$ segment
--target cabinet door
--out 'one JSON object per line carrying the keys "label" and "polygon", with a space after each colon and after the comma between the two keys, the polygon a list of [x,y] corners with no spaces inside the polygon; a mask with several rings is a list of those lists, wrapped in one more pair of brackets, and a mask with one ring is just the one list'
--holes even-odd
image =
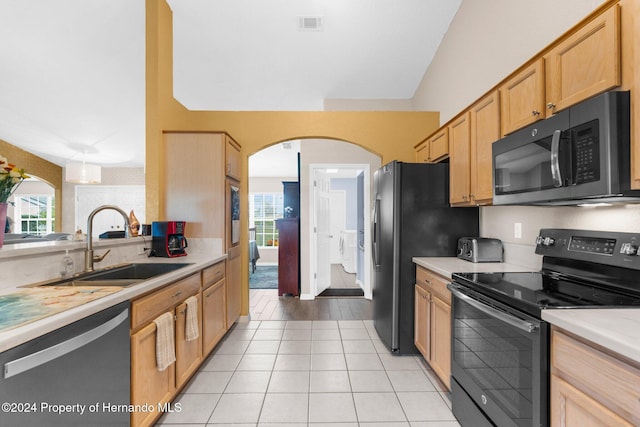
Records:
{"label": "cabinet door", "polygon": [[228,249],[226,285],[227,321],[227,326],[230,328],[240,315],[241,309],[241,246],[236,246]]}
{"label": "cabinet door", "polygon": [[450,159],[450,200],[451,204],[470,204],[470,197],[469,199],[470,190],[470,114],[467,112],[455,120],[449,127]]}
{"label": "cabinet door", "polygon": [[186,332],[187,306],[184,302],[176,307],[176,312],[175,338],[176,356],[176,387],[179,388],[186,382],[197,369],[202,359],[202,321],[200,303],[201,305],[200,294],[194,295],[198,300],[198,308],[197,319],[199,334],[198,338],[188,341],[186,339]]}
{"label": "cabinet door", "polygon": [[501,116],[502,134],[503,136],[545,117],[545,91],[544,60],[541,58],[508,80],[500,87],[501,109]]}
{"label": "cabinet door", "polygon": [[239,181],[241,180],[241,157],[240,148],[239,144],[227,135],[225,138],[226,144],[226,175],[230,177]]}
{"label": "cabinet door", "polygon": [[429,345],[430,323],[431,323],[430,316],[429,293],[419,285],[415,285],[415,293],[414,336],[414,341],[416,346],[426,360],[428,361],[430,353]]}
{"label": "cabinet door", "polygon": [[225,180],[222,172],[225,160],[223,134],[215,133],[168,133],[164,135],[165,162],[164,167],[165,181],[160,184],[164,186],[164,203],[159,217],[179,219],[187,222],[185,230],[187,237],[212,238],[225,238]]}
{"label": "cabinet door", "polygon": [[429,141],[425,140],[417,146],[415,147],[416,155],[416,162],[421,163],[428,163],[429,161]]}
{"label": "cabinet door", "polygon": [[547,115],[551,114],[592,96],[617,86],[621,84],[620,27],[619,5],[615,5],[590,22],[556,46],[545,56],[546,72],[546,87]]}
{"label": "cabinet door", "polygon": [[498,92],[495,91],[480,101],[471,108],[471,198],[477,204],[490,204],[492,201],[493,190],[492,171],[492,143],[496,141],[500,138],[500,121],[499,98]]}
{"label": "cabinet door", "polygon": [[[170,401],[175,388],[174,384],[175,364],[173,364],[163,371],[157,371],[156,354],[156,326],[153,322],[131,336],[131,405],[138,405],[151,404],[157,409],[157,403],[165,403]],[[157,410],[152,412],[132,412],[131,417],[131,426],[147,426],[152,424],[158,414]]]}
{"label": "cabinet door", "polygon": [[436,296],[432,294],[430,311],[431,319],[431,329],[430,333],[431,341],[431,356],[430,361],[431,367],[445,385],[450,389],[450,379],[451,369],[450,365],[451,351],[451,310],[450,305],[446,303]]}
{"label": "cabinet door", "polygon": [[445,127],[429,139],[429,162],[437,162],[445,158],[449,155],[449,131],[448,127]]}
{"label": "cabinet door", "polygon": [[225,280],[223,279],[202,291],[203,325],[203,358],[209,354],[224,335],[226,331],[226,308],[225,285]]}
{"label": "cabinet door", "polygon": [[596,426],[609,426],[630,427],[634,425],[624,419],[589,396],[555,375],[551,375],[551,426],[571,427]]}

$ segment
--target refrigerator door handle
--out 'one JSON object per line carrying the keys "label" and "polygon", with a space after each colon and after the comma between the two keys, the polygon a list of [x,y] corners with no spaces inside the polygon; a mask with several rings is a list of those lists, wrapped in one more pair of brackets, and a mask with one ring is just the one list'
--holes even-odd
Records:
{"label": "refrigerator door handle", "polygon": [[375,271],[379,271],[380,269],[379,255],[378,246],[378,234],[379,214],[379,210],[380,198],[376,197],[374,205],[372,233],[372,249],[373,259]]}

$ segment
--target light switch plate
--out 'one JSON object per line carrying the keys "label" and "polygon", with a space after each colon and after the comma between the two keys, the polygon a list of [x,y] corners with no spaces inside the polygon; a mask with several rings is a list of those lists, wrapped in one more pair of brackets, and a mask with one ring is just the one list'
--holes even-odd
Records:
{"label": "light switch plate", "polygon": [[518,222],[514,223],[514,238],[518,238],[518,239],[522,238],[522,223]]}

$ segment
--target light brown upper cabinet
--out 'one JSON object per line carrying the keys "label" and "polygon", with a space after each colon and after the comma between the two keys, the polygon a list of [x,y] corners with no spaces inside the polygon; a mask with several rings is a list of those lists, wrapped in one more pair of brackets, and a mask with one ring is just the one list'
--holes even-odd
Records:
{"label": "light brown upper cabinet", "polygon": [[500,122],[499,95],[498,91],[494,91],[472,106],[470,112],[471,133],[470,138],[471,143],[470,168],[471,201],[475,204],[491,204],[493,192],[492,169],[492,143],[500,138]]}
{"label": "light brown upper cabinet", "polygon": [[225,148],[226,166],[226,176],[227,176],[236,180],[239,181],[241,180],[241,156],[240,145],[229,136],[225,134],[226,150]]}
{"label": "light brown upper cabinet", "polygon": [[615,5],[566,38],[545,55],[547,116],[599,93],[620,85],[621,81],[620,26],[620,5]]}
{"label": "light brown upper cabinet", "polygon": [[450,162],[450,203],[453,205],[466,205],[471,203],[470,190],[470,112],[468,111],[453,120],[449,126]]}
{"label": "light brown upper cabinet", "polygon": [[449,153],[449,141],[448,128],[445,127],[440,129],[434,134],[419,144],[415,147],[416,155],[416,161],[422,163],[431,163],[438,162],[448,157]]}
{"label": "light brown upper cabinet", "polygon": [[620,5],[615,5],[586,23],[553,45],[549,51],[503,83],[500,87],[502,135],[505,135],[595,95],[620,85],[621,81],[620,28]]}
{"label": "light brown upper cabinet", "polygon": [[505,135],[532,123],[540,119],[544,118],[545,98],[545,87],[544,60],[541,58],[530,65],[508,80],[500,87],[501,111],[502,135]]}

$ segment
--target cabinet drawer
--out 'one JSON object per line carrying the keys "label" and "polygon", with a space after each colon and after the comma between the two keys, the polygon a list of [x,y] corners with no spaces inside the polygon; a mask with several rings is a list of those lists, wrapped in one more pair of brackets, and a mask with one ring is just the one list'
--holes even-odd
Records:
{"label": "cabinet drawer", "polygon": [[199,292],[201,284],[200,273],[196,273],[188,277],[165,287],[149,295],[143,297],[132,302],[131,309],[131,328],[135,329],[153,320],[162,313],[173,310],[176,305],[190,296],[194,295]]}
{"label": "cabinet drawer", "polygon": [[416,284],[436,295],[443,301],[451,305],[451,296],[450,292],[446,287],[449,282],[447,279],[419,266],[416,269]]}
{"label": "cabinet drawer", "polygon": [[621,415],[625,418],[632,419],[640,414],[640,369],[627,363],[557,330],[552,331],[552,350],[551,354],[553,373],[565,380]]}
{"label": "cabinet drawer", "polygon": [[223,261],[206,268],[202,272],[202,276],[203,290],[214,284],[220,280],[225,277],[225,262]]}

